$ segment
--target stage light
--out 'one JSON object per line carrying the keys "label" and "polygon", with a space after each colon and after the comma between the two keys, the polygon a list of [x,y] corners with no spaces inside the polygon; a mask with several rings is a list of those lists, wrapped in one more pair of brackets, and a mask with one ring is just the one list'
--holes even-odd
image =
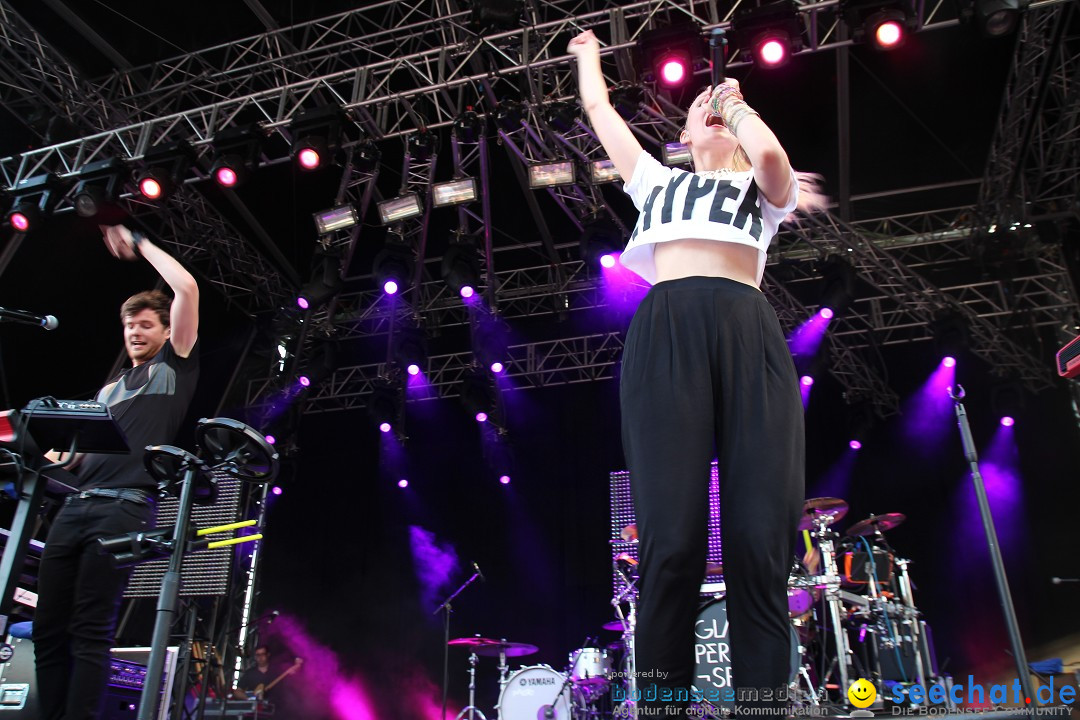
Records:
{"label": "stage light", "polygon": [[493,416],[497,403],[497,390],[491,376],[486,370],[476,368],[467,372],[461,381],[460,390],[460,397],[467,410],[479,422],[486,422]]}
{"label": "stage light", "polygon": [[424,130],[420,130],[407,136],[406,145],[410,162],[417,163],[423,163],[428,161],[431,157],[437,153],[438,145],[438,139],[435,134]]}
{"label": "stage light", "polygon": [[948,368],[956,367],[956,361],[955,357],[951,356],[945,356],[942,361],[943,365]]}
{"label": "stage light", "polygon": [[136,185],[140,193],[149,200],[164,201],[176,190],[195,157],[195,153],[189,143],[181,141],[153,148],[147,152],[143,159],[144,169],[136,175]]}
{"label": "stage light", "polygon": [[381,223],[385,225],[389,225],[422,215],[423,211],[419,196],[414,193],[407,193],[400,196],[387,200],[382,201],[377,204]]}
{"label": "stage light", "polygon": [[511,133],[521,129],[525,118],[525,108],[521,102],[510,100],[502,100],[497,104],[496,117],[496,122],[503,131],[507,133]]}
{"label": "stage light", "polygon": [[1012,427],[1015,423],[1014,417],[1008,416],[1003,416],[1000,420],[1000,424],[1005,427]]}
{"label": "stage light", "polygon": [[502,373],[510,357],[508,345],[509,329],[505,322],[496,315],[482,315],[478,314],[472,326],[472,343],[473,353],[478,365],[490,369],[492,373],[497,374]]}
{"label": "stage light", "polygon": [[344,116],[342,109],[334,104],[301,112],[295,116],[289,126],[289,130],[292,137],[291,154],[299,169],[304,172],[311,172],[325,166],[339,146],[341,134],[341,126]]}
{"label": "stage light", "polygon": [[846,408],[846,426],[849,439],[849,447],[853,450],[861,449],[869,434],[875,419],[875,414],[872,404],[866,400],[856,400]]}
{"label": "stage light", "polygon": [[579,241],[581,258],[589,266],[599,266],[610,268],[615,266],[615,253],[619,252],[623,245],[622,231],[608,218],[598,218],[586,222]]}
{"label": "stage light", "polygon": [[575,182],[574,162],[570,161],[555,162],[531,165],[528,169],[529,183],[530,188],[535,189],[571,185]]}
{"label": "stage light", "polygon": [[369,417],[375,426],[383,433],[390,433],[395,426],[401,426],[404,415],[404,396],[402,386],[400,382],[386,378],[378,378],[373,384],[371,393],[368,399],[367,410]]}
{"label": "stage light", "polygon": [[277,496],[283,495],[283,491],[281,487],[276,485],[271,488],[271,493]]}
{"label": "stage light", "polygon": [[19,203],[8,212],[6,217],[8,225],[18,232],[28,233],[40,222],[40,212],[37,207],[27,203]]}
{"label": "stage light", "polygon": [[819,266],[822,277],[821,290],[821,308],[830,310],[833,315],[827,318],[843,313],[854,301],[856,290],[856,280],[857,274],[855,268],[840,255],[831,255]]}
{"label": "stage light", "polygon": [[314,213],[313,218],[319,234],[324,235],[355,226],[359,223],[359,216],[354,206],[349,204]]}
{"label": "stage light", "polygon": [[452,243],[443,257],[441,265],[441,277],[450,290],[466,298],[473,295],[480,282],[480,259],[474,243],[468,238],[460,242]]}
{"label": "stage light", "polygon": [[510,476],[506,475],[502,475],[501,477],[500,475],[499,481],[501,484],[506,485],[510,484],[511,480]]}
{"label": "stage light", "polygon": [[309,137],[302,143],[296,152],[296,160],[298,165],[302,170],[311,171],[318,169],[322,162],[322,158],[325,151],[324,147],[326,143],[321,138]]}
{"label": "stage light", "polygon": [[642,78],[647,82],[654,82],[667,89],[673,89],[681,87],[687,83],[694,72],[704,66],[704,46],[700,27],[691,23],[680,23],[668,27],[653,29],[642,34],[638,42],[638,49],[643,62],[641,69]]}
{"label": "stage light", "polygon": [[803,28],[796,4],[791,0],[781,0],[742,10],[736,14],[732,22],[732,33],[738,46],[752,53],[755,63],[763,67],[778,67],[784,65],[792,55],[803,49]]}
{"label": "stage light", "polygon": [[79,181],[75,188],[72,198],[72,203],[77,215],[84,218],[98,218],[102,224],[116,224],[123,219],[124,213],[116,204],[119,194],[120,186],[127,173],[127,169],[118,157],[89,164],[79,172]]}
{"label": "stage light", "polygon": [[336,255],[329,254],[325,251],[319,251],[315,258],[316,265],[309,281],[303,285],[297,300],[298,307],[305,310],[317,308],[324,304],[339,292],[343,283],[341,275],[342,269],[342,259]]}
{"label": "stage light", "polygon": [[267,434],[266,436],[265,434],[265,439],[268,444],[272,445],[276,444],[276,438],[275,436],[271,434]]}
{"label": "stage light", "polygon": [[452,206],[475,201],[478,197],[476,178],[466,177],[432,185],[432,202],[435,207],[441,207]]}
{"label": "stage light", "polygon": [[488,421],[488,414],[484,412],[478,412],[475,416],[476,422],[481,423]]}
{"label": "stage light", "polygon": [[410,482],[406,479],[402,478],[397,483],[399,488],[407,488]]}
{"label": "stage light", "polygon": [[968,329],[967,320],[962,312],[957,309],[951,308],[937,312],[929,324],[929,328],[933,338],[935,354],[943,359],[952,358],[954,363],[961,357],[968,347]]}
{"label": "stage light", "polygon": [[610,103],[624,120],[631,121],[636,117],[644,101],[644,90],[641,86],[622,82],[609,90]]}
{"label": "stage light", "polygon": [[549,102],[543,109],[543,116],[546,123],[558,133],[565,134],[575,127],[581,113],[581,107],[577,102]]}
{"label": "stage light", "polygon": [[1026,396],[1023,385],[1013,378],[1003,378],[995,381],[991,388],[991,410],[999,418],[1002,426],[1011,427],[1024,410]]}
{"label": "stage light", "polygon": [[490,366],[491,371],[496,374],[500,374],[504,371],[505,367],[502,362],[493,362]]}
{"label": "stage light", "polygon": [[263,132],[258,125],[247,124],[226,129],[216,134],[213,140],[213,145],[215,152],[210,174],[221,187],[230,189],[240,186],[248,179],[251,169],[257,162],[260,155]]}
{"label": "stage light", "polygon": [[470,0],[471,11],[469,20],[472,27],[480,35],[486,35],[493,31],[497,32],[516,29],[521,25],[524,9],[524,4],[522,0]]}
{"label": "stage light", "polygon": [[212,168],[211,173],[216,182],[221,186],[228,189],[236,187],[243,183],[248,175],[248,170],[243,163],[243,159],[237,155],[223,155],[216,160]]}
{"label": "stage light", "polygon": [[871,42],[879,50],[890,50],[902,45],[908,32],[913,32],[916,28],[917,19],[909,0],[841,0],[839,11],[850,30],[853,42]]}
{"label": "stage light", "polygon": [[859,450],[862,448],[862,444],[859,440],[853,439],[849,441],[849,447],[853,450]]}
{"label": "stage light", "polygon": [[828,320],[833,318],[835,313],[832,308],[828,307],[824,307],[820,310],[820,314],[823,319]]}
{"label": "stage light", "polygon": [[402,325],[394,329],[390,352],[390,357],[399,367],[404,368],[409,375],[414,376],[418,375],[427,364],[427,344],[424,332],[419,328],[408,325]]}
{"label": "stage light", "polygon": [[478,114],[470,107],[469,107],[455,119],[453,126],[453,134],[459,142],[469,144],[475,144],[483,135],[484,125]]}
{"label": "stage light", "polygon": [[800,381],[802,385],[808,387],[814,385],[814,377],[807,375],[801,377]]}
{"label": "stage light", "polygon": [[297,304],[301,309],[306,310],[310,308],[310,303],[308,299],[302,295],[297,297]]}
{"label": "stage light", "polygon": [[311,385],[311,381],[309,377],[305,375],[299,375],[298,380],[299,384],[303,387],[308,387]]}
{"label": "stage light", "polygon": [[590,165],[590,178],[593,184],[601,184],[621,180],[621,176],[618,170],[610,159],[594,160]]}
{"label": "stage light", "polygon": [[1028,5],[1027,0],[974,0],[974,21],[984,35],[988,37],[1001,37],[1012,33],[1018,25],[1022,13]]}
{"label": "stage light", "polygon": [[399,289],[399,285],[397,281],[391,279],[384,282],[383,287],[384,292],[389,295],[393,295],[397,293]]}
{"label": "stage light", "polygon": [[691,152],[687,146],[679,142],[665,143],[662,147],[662,160],[663,164],[670,167],[682,165],[689,165],[692,159]]}

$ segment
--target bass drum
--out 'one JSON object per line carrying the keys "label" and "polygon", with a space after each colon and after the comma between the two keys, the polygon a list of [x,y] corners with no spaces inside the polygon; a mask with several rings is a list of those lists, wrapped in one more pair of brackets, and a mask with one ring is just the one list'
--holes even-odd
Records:
{"label": "bass drum", "polygon": [[553,707],[555,720],[572,720],[574,710],[584,704],[581,698],[580,691],[572,682],[566,683],[567,675],[557,672],[547,665],[525,666],[512,673],[501,692],[497,708],[499,720],[534,720],[545,717],[545,710]]}
{"label": "bass drum", "polygon": [[[698,614],[695,626],[695,674],[694,687],[708,699],[712,693],[720,692],[720,698],[732,685],[731,655],[729,642],[728,623],[725,599],[717,599],[702,607]],[[792,626],[789,682],[794,680],[799,669],[801,648],[796,630]],[[714,704],[730,708],[733,703],[719,702]]]}

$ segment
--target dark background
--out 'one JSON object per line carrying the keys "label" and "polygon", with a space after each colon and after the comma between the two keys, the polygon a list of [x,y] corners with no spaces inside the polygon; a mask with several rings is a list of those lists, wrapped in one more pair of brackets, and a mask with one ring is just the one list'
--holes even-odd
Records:
{"label": "dark background", "polygon": [[[468,588],[455,603],[451,636],[478,634],[536,644],[541,652],[510,664],[563,664],[589,634],[615,639],[598,627],[611,617],[608,473],[623,468],[616,381],[506,392],[514,481],[500,486],[477,427],[454,399],[409,404],[405,457],[392,463],[362,411],[304,415],[268,515],[259,613],[279,609],[287,620],[267,630],[278,659],[319,652],[323,667],[365,689],[373,706],[427,708],[441,677],[442,626],[431,610],[479,564],[488,581]],[[947,414],[924,433],[922,450],[904,431],[904,415],[876,425],[840,484],[830,472],[849,455],[840,387],[819,376],[807,414],[807,495],[838,494],[852,506],[840,529],[872,513],[901,512],[909,519],[887,537],[898,553],[912,559],[918,605],[933,626],[939,659],[953,675],[996,673],[1011,662],[978,519],[961,500],[970,485],[954,420]],[[897,53],[852,50],[852,190],[858,194],[982,176],[1015,39],[989,41],[958,27],[916,35]],[[147,265],[121,263],[109,256],[94,228],[68,215],[25,239],[0,281],[0,305],[56,314],[62,325],[54,333],[17,325],[0,325],[0,407],[19,407],[41,394],[73,399],[93,395],[122,346],[117,310],[124,298],[156,282]],[[1049,577],[1080,575],[1072,529],[1077,506],[1080,435],[1065,385],[1027,398],[1015,429],[1020,494],[994,498],[999,523],[1007,526],[1006,563],[1027,646],[1035,649],[1077,631],[1078,585],[1052,586]],[[833,196],[837,177],[834,54],[801,55],[776,74],[755,70],[739,73],[748,99],[775,129],[798,168],[822,172]],[[212,22],[186,5],[87,2],[77,11],[135,64],[262,31],[258,21],[240,4],[217,4]],[[331,173],[310,177],[281,166],[264,169],[240,193],[301,277],[308,277],[315,234],[309,215],[328,206],[338,179]],[[243,407],[218,406],[252,324],[203,283],[201,334],[203,377],[190,418],[243,412]],[[14,5],[91,78],[109,72],[110,65],[42,6],[22,1]],[[504,156],[493,153],[495,234],[536,240]],[[918,390],[939,362],[928,342],[883,349],[890,384],[905,400]],[[962,356],[957,375],[966,388],[975,440],[984,449],[999,426],[990,401],[990,367]],[[962,191],[856,203],[860,218],[973,200],[974,186]],[[410,527],[426,529],[457,563],[442,586],[425,579],[435,562],[413,556]],[[263,3],[282,25],[344,9],[350,3]],[[372,207],[352,273],[366,274],[383,235]],[[32,140],[19,120],[0,112],[0,154],[15,154]],[[380,189],[389,197],[400,182],[400,141],[385,142]],[[466,702],[465,652],[452,649],[451,694],[458,708]],[[617,329],[628,318],[600,313],[568,321],[591,331]],[[566,331],[544,318],[510,328],[520,339]],[[494,660],[480,666],[481,708],[496,701]],[[539,199],[557,233],[569,239],[570,228],[542,193]],[[338,688],[327,695],[339,714],[363,704]],[[629,222],[631,207],[614,187],[604,190]],[[434,253],[453,213],[433,219]],[[1076,226],[1064,238],[1069,258],[1077,257]],[[444,152],[438,177],[449,176],[449,152]],[[1055,346],[1048,342],[1039,350],[1049,366]],[[213,186],[199,189],[219,201]],[[189,432],[177,444],[192,447]]]}

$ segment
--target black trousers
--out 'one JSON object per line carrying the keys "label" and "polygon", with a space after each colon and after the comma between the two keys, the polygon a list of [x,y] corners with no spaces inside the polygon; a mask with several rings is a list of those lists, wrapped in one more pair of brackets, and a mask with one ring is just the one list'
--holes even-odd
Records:
{"label": "black trousers", "polygon": [[[717,457],[720,475],[721,541],[725,575],[733,681],[737,691],[786,689],[790,673],[790,635],[786,586],[804,490],[804,445],[803,412],[794,366],[775,313],[759,290],[727,278],[692,277],[655,284],[638,309],[628,331],[620,384],[623,442],[630,473],[640,540],[640,599],[636,645],[636,668],[641,688],[654,681],[663,688],[690,688],[694,679],[694,628],[707,552],[708,487],[710,460]],[[682,705],[663,705],[677,715]],[[762,706],[750,700],[741,706]]]}
{"label": "black trousers", "polygon": [[99,554],[97,539],[148,529],[153,519],[154,509],[150,505],[109,498],[70,499],[61,509],[48,533],[38,579],[39,598],[34,618],[33,631],[41,720],[89,720],[97,715],[108,677],[109,653],[114,641],[118,612],[131,569],[115,569],[107,555]]}

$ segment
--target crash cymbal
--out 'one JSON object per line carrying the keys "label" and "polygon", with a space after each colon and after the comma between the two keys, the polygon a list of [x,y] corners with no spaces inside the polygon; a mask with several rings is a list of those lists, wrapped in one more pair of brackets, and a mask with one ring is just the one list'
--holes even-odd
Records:
{"label": "crash cymbal", "polygon": [[638,542],[638,531],[636,523],[634,524],[630,524],[623,528],[619,535],[623,541],[630,542]]}
{"label": "crash cymbal", "polygon": [[631,568],[635,568],[639,565],[639,561],[631,556],[629,553],[623,552],[615,556],[614,560]]}
{"label": "crash cymbal", "polygon": [[623,622],[617,619],[610,621],[606,622],[602,625],[602,629],[609,631],[618,632],[623,632],[624,628]]}
{"label": "crash cymbal", "polygon": [[477,655],[492,656],[497,656],[504,652],[507,657],[515,657],[533,654],[538,651],[538,647],[530,644],[511,642],[480,637],[453,638],[448,644],[454,646],[461,646],[471,648]]}
{"label": "crash cymbal", "polygon": [[821,497],[806,500],[803,507],[802,517],[798,526],[798,531],[815,529],[818,523],[816,519],[821,518],[826,520],[826,525],[830,525],[845,516],[849,505],[842,499],[830,497]]}
{"label": "crash cymbal", "polygon": [[708,577],[716,577],[724,575],[724,568],[722,563],[708,562],[707,561],[705,575]]}
{"label": "crash cymbal", "polygon": [[885,513],[887,514],[874,515],[857,523],[849,528],[846,533],[849,536],[861,536],[870,535],[880,531],[883,532],[895,528],[906,520],[906,516],[901,513]]}

